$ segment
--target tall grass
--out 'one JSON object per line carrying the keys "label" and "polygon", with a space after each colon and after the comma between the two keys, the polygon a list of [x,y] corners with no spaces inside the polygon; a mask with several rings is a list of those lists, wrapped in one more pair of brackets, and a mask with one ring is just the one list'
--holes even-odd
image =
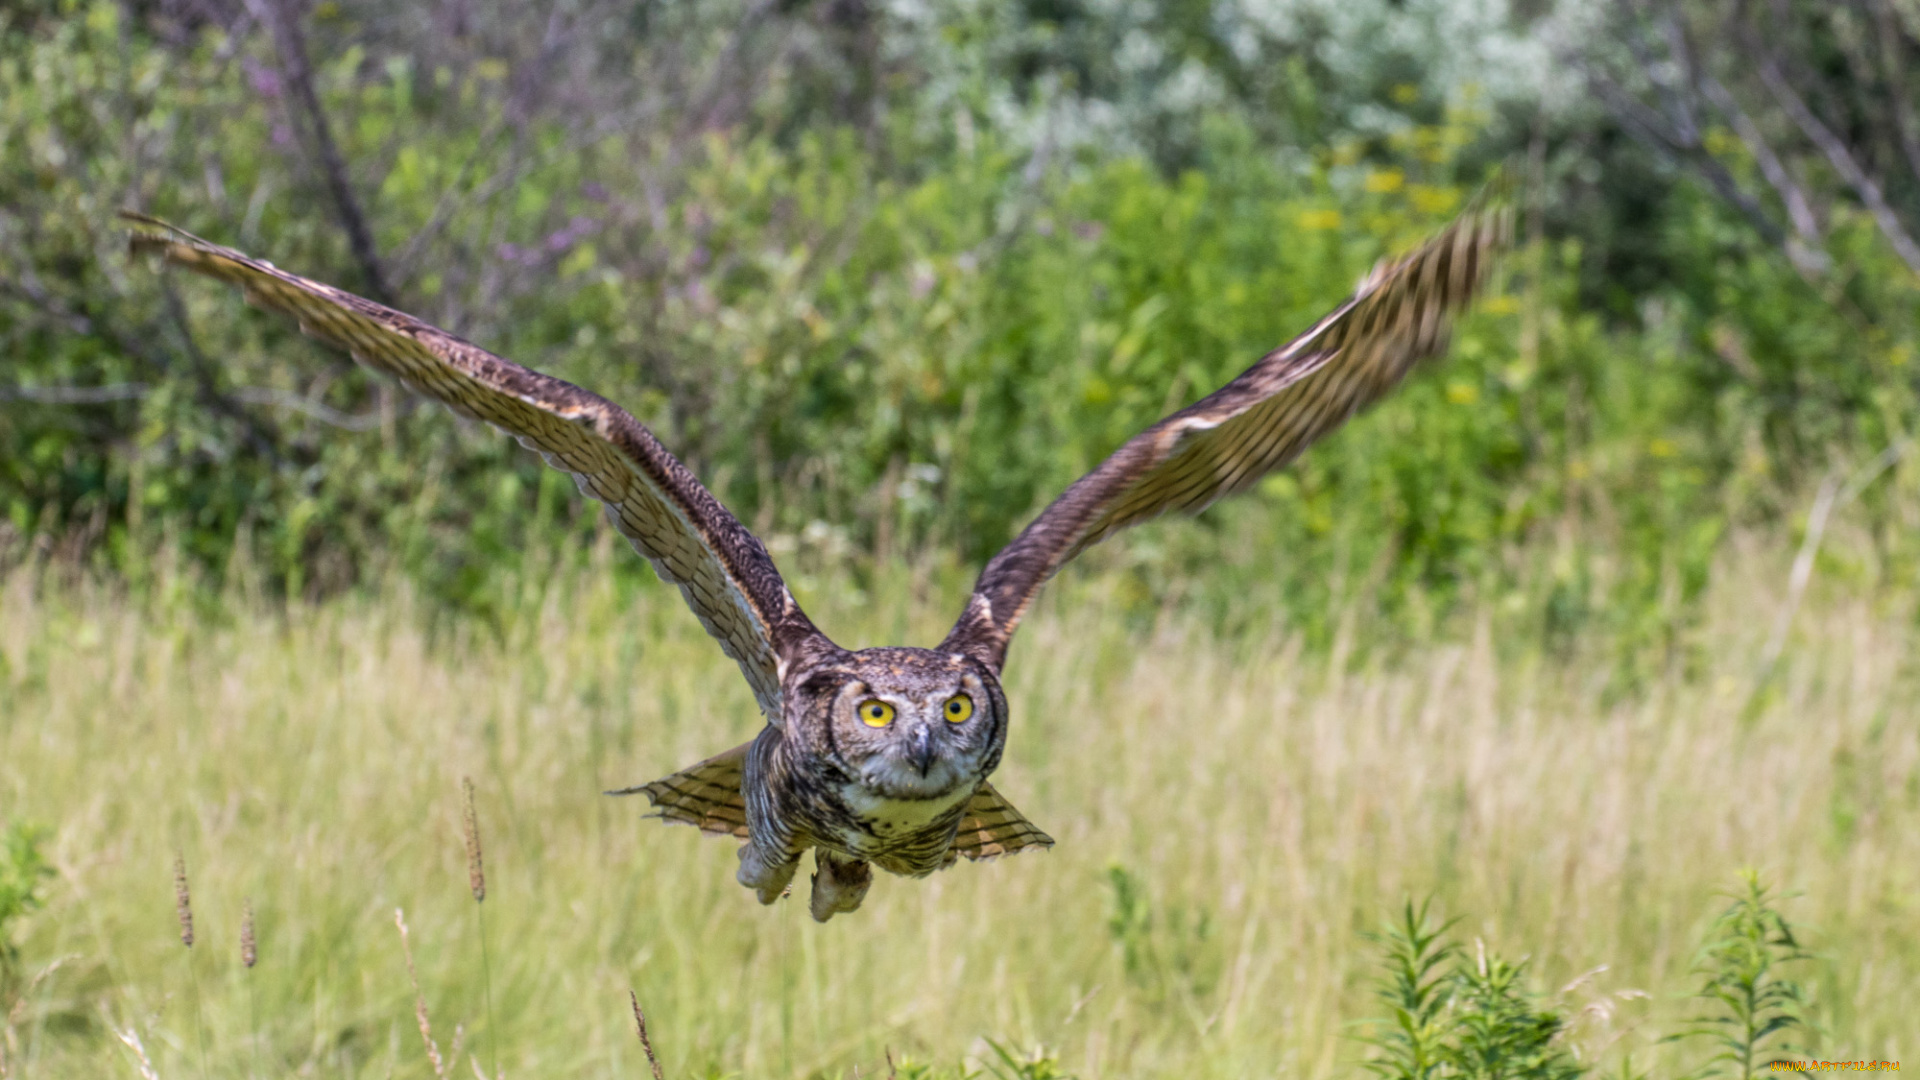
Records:
{"label": "tall grass", "polygon": [[[733,882],[733,845],[641,819],[644,807],[598,793],[663,774],[746,738],[758,724],[746,685],[667,589],[626,587],[599,575],[524,583],[522,608],[492,623],[432,616],[402,588],[291,609],[188,585],[142,593],[20,570],[0,582],[0,817],[46,822],[59,875],[19,939],[27,967],[71,954],[18,1023],[18,1077],[136,1076],[131,1034],[166,1079],[203,1073],[167,887],[176,849],[188,860],[204,925],[234,925],[251,897],[261,962],[250,971],[207,936],[197,960],[210,1077],[247,1075],[257,1032],[262,1075],[429,1076],[392,913],[404,907],[423,998],[446,1031],[483,1022],[459,779],[471,775],[488,804],[488,930],[500,1069],[510,1076],[647,1076],[626,991],[636,989],[667,1076],[887,1076],[886,1058],[996,1064],[1045,1044],[1062,1069],[1082,1077],[1353,1076],[1367,1051],[1350,1024],[1377,1012],[1370,930],[1409,896],[1433,894],[1461,941],[1482,939],[1551,989],[1605,964],[1578,994],[1650,993],[1575,1024],[1576,1045],[1668,1074],[1693,1056],[1656,1039],[1690,1017],[1694,947],[1741,866],[1802,895],[1786,904],[1810,952],[1822,1056],[1898,1060],[1915,1050],[1911,995],[1920,970],[1920,745],[1915,608],[1905,592],[1815,581],[1768,694],[1754,700],[1751,683],[1783,590],[1785,546],[1732,543],[1675,658],[1625,693],[1575,648],[1548,651],[1489,611],[1410,651],[1367,650],[1358,624],[1328,653],[1277,632],[1223,637],[1180,609],[1128,620],[1110,575],[1070,572],[1021,632],[1007,677],[1015,721],[998,787],[1060,842],[1050,853],[957,868],[921,882],[881,879],[860,914],[818,927],[791,901],[765,910]],[[860,594],[813,586],[801,598],[844,645],[934,640],[957,605],[946,575],[926,572],[873,583]]]}

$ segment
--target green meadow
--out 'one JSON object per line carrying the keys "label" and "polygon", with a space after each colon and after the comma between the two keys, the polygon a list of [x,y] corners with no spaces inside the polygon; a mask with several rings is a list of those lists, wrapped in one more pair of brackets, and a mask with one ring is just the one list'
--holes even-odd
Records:
{"label": "green meadow", "polygon": [[[136,1076],[132,1036],[160,1077],[432,1076],[395,914],[404,910],[419,987],[448,1075],[645,1077],[626,994],[637,993],[667,1077],[883,1077],[893,1062],[1008,1070],[992,1047],[1077,1077],[1352,1076],[1367,1055],[1379,929],[1407,899],[1431,897],[1464,946],[1530,959],[1529,980],[1568,1020],[1563,1045],[1591,1066],[1678,1075],[1709,1051],[1659,1040],[1697,1013],[1693,968],[1702,931],[1749,866],[1790,896],[1779,903],[1813,956],[1788,972],[1812,994],[1821,1057],[1897,1059],[1913,1050],[1912,991],[1920,982],[1920,773],[1913,600],[1870,587],[1814,584],[1764,694],[1752,681],[1780,609],[1787,551],[1756,538],[1727,555],[1687,643],[1699,656],[1620,696],[1578,655],[1555,655],[1485,611],[1464,613],[1449,633],[1394,649],[1367,649],[1365,621],[1349,620],[1331,650],[1313,651],[1282,629],[1226,635],[1175,602],[1139,619],[1103,566],[1069,572],[1023,631],[1008,669],[1014,728],[997,785],[1059,842],[1051,851],[951,869],[921,881],[881,877],[862,911],[819,927],[792,898],[764,909],[733,881],[734,844],[644,819],[644,806],[599,792],[656,777],[750,736],[758,722],[746,686],[669,590],[592,570],[526,579],[500,622],[434,615],[402,585],[317,604],[263,604],[244,575],[191,586],[158,572],[141,591],[30,566],[13,570],[0,593],[0,795],[14,817],[55,826],[45,852],[58,872],[18,935],[26,986],[6,1029],[9,1077]],[[845,645],[936,638],[956,606],[961,575],[933,568],[860,590],[817,586],[800,597]],[[486,868],[485,904],[471,899],[462,828],[461,779],[473,779]],[[195,945],[180,945],[172,867],[178,852],[190,877]],[[257,921],[258,965],[242,966],[238,933],[247,904]]]}

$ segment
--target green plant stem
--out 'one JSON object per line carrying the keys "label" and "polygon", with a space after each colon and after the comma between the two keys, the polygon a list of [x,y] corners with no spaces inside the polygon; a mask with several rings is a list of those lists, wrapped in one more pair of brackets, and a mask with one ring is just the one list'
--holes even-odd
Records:
{"label": "green plant stem", "polygon": [[198,982],[197,971],[192,959],[192,948],[188,945],[186,960],[195,1017],[195,1031],[201,1057],[203,1078],[211,1078],[209,1053],[207,1044],[202,997]]}
{"label": "green plant stem", "polygon": [[498,1065],[498,1042],[491,990],[490,961],[484,913],[484,901],[476,901],[476,911],[482,955],[483,991],[487,1013],[487,1024],[491,1074],[497,1080],[501,1075]]}
{"label": "green plant stem", "polygon": [[250,1077],[257,1077],[259,1073],[259,1025],[256,993],[249,970],[244,973],[249,1006],[250,1026]]}

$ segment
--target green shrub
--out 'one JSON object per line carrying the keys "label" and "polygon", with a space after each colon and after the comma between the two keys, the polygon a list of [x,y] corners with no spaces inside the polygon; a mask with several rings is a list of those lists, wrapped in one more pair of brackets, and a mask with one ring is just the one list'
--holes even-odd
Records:
{"label": "green shrub", "polygon": [[54,872],[40,849],[48,835],[46,829],[15,820],[0,830],[0,990],[7,989],[9,983],[19,976],[20,956],[13,937],[17,920],[40,905],[39,887]]}
{"label": "green shrub", "polygon": [[1754,871],[1747,871],[1742,888],[1711,925],[1694,968],[1701,981],[1695,996],[1703,1010],[1686,1030],[1669,1037],[1669,1041],[1704,1039],[1714,1052],[1696,1074],[1750,1080],[1793,1052],[1807,1053],[1809,1048],[1799,1040],[1811,1036],[1810,995],[1805,987],[1780,969],[1813,958],[1801,946],[1790,923],[1775,905],[1778,896]]}
{"label": "green shrub", "polygon": [[1525,961],[1514,965],[1482,950],[1469,962],[1446,936],[1452,922],[1434,925],[1429,916],[1430,902],[1407,902],[1398,919],[1373,937],[1380,947],[1384,971],[1375,982],[1375,996],[1388,1010],[1388,1016],[1371,1021],[1366,1041],[1377,1050],[1365,1067],[1383,1080],[1576,1080],[1590,1069],[1575,1059],[1560,1040],[1568,1020],[1525,986]]}
{"label": "green shrub", "polygon": [[[918,551],[981,560],[1061,488],[1147,423],[1216,386],[1338,302],[1370,264],[1443,223],[1482,177],[1466,163],[1493,118],[1465,107],[1389,132],[1277,152],[1249,121],[1220,117],[1181,134],[1192,169],[1172,175],[1123,146],[1082,143],[1052,159],[986,119],[914,114],[878,126],[835,119],[778,94],[696,137],[641,127],[595,129],[564,108],[521,115],[502,60],[409,52],[355,21],[386,17],[348,3],[316,27],[317,88],[367,203],[377,248],[393,257],[400,303],[502,353],[604,392],[654,427],[795,572]],[[486,612],[505,602],[514,570],[545,577],[553,558],[579,558],[602,526],[565,481],[506,440],[409,401],[218,288],[126,263],[113,213],[128,202],[312,276],[356,287],[361,275],[286,134],[268,41],[143,20],[136,7],[67,3],[64,18],[0,16],[0,244],[13,254],[0,279],[0,513],[5,541],[44,536],[138,578],[163,547],[213,575],[260,571],[278,592],[324,594],[396,565],[439,600]],[[1357,596],[1414,635],[1433,632],[1470,595],[1501,597],[1516,634],[1564,643],[1597,626],[1651,665],[1671,663],[1728,527],[1791,513],[1807,474],[1902,438],[1915,419],[1915,285],[1864,223],[1835,222],[1833,253],[1850,271],[1840,296],[1822,295],[1771,253],[1751,252],[1715,203],[1681,190],[1664,201],[1645,242],[1671,271],[1654,294],[1592,284],[1621,254],[1548,238],[1519,256],[1441,364],[1278,478],[1182,527],[1146,530],[1098,554],[1143,602],[1179,593],[1229,623],[1283,621],[1323,645]],[[1881,496],[1885,483],[1860,501],[1891,570],[1920,566],[1920,549]]]}

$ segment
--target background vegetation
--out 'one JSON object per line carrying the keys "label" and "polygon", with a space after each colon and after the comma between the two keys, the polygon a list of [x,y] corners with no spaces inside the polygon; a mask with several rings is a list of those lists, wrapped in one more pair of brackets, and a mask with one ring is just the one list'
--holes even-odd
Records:
{"label": "background vegetation", "polygon": [[[1763,867],[1815,929],[1820,1044],[1851,1057],[1899,1058],[1892,991],[1916,981],[1908,842],[1920,794],[1910,647],[1920,516],[1915,455],[1920,133],[1906,70],[1920,54],[1920,12],[1904,0],[1473,2],[1462,0],[985,0],[926,6],[865,0],[376,4],[350,0],[31,0],[0,8],[0,686],[1,956],[12,999],[6,1060],[36,1075],[131,1068],[113,1029],[140,1034],[163,1073],[420,1070],[388,918],[407,906],[433,1007],[497,1037],[510,1072],[633,1070],[617,989],[637,982],[676,1072],[873,1073],[886,1045],[946,1065],[1049,1045],[1085,1076],[1347,1072],[1368,1051],[1339,1033],[1368,1011],[1364,928],[1427,893],[1520,966],[1468,966],[1447,993],[1506,1010],[1491,977],[1510,971],[1514,1018],[1590,1013],[1534,998],[1599,963],[1656,1001],[1606,1005],[1627,1038],[1556,1032],[1532,1064],[1551,1072],[1563,1046],[1691,1068],[1677,1005],[1701,917],[1742,865]],[[679,767],[746,731],[751,709],[698,629],[559,477],[498,436],[411,401],[212,286],[129,262],[113,211],[130,206],[408,310],[627,405],[768,542],[806,605],[843,644],[937,638],[976,566],[1058,490],[1141,426],[1213,387],[1323,313],[1373,262],[1433,230],[1501,164],[1527,184],[1522,246],[1438,367],[1250,496],[1104,545],[1057,583],[1015,658],[1015,799],[1063,840],[1056,854],[895,888],[828,938],[738,902],[724,847],[643,828],[591,792]],[[501,818],[496,1029],[471,1008],[473,954],[453,887],[429,886],[463,772]],[[247,973],[167,943],[165,882],[177,847],[223,920],[250,894],[282,964]]]}
{"label": "background vegetation", "polygon": [[[1550,50],[1561,22],[1462,27],[1437,9],[1346,25],[1329,15],[1202,49],[1197,13],[1171,8],[1144,22],[1102,9],[967,5],[914,14],[858,4],[497,7],[232,7],[207,2],[139,8],[106,4],[13,8],[0,28],[3,268],[0,492],[10,533],[132,568],[165,537],[215,574],[238,544],[288,595],[325,596],[392,565],[443,601],[486,609],[492,570],[530,550],[577,551],[595,526],[566,483],[504,441],[398,396],[219,290],[128,264],[112,211],[131,204],[321,277],[387,297],[515,358],[604,391],[652,425],[777,551],[808,570],[927,549],[980,560],[1062,486],[1147,422],[1216,385],[1326,309],[1371,263],[1443,222],[1497,160],[1533,177],[1543,198],[1502,292],[1463,331],[1449,364],[1253,498],[1126,550],[1147,596],[1190,587],[1316,629],[1355,590],[1426,628],[1462,592],[1524,592],[1526,617],[1555,634],[1595,618],[1643,643],[1684,614],[1728,525],[1798,512],[1811,481],[1903,440],[1914,411],[1914,276],[1837,181],[1820,218],[1823,271],[1797,267],[1721,198],[1645,152],[1611,146],[1612,120],[1512,96],[1526,70],[1407,44],[1407,21],[1444,24],[1460,51]],[[1914,554],[1882,498],[1912,474],[1900,468],[1861,504],[1884,528],[1883,556],[1909,566]],[[1173,119],[1182,78],[1205,100]],[[1728,135],[1725,170],[1755,168]],[[1552,549],[1557,567],[1542,576],[1525,553]],[[1264,544],[1219,542],[1243,521]]]}
{"label": "background vegetation", "polygon": [[[60,873],[16,932],[27,975],[67,960],[20,999],[9,1051],[18,1077],[130,1076],[138,1064],[113,1031],[134,1032],[162,1077],[274,1075],[430,1076],[393,914],[404,907],[421,987],[443,1056],[464,1024],[463,1049],[515,1076],[646,1076],[625,995],[637,990],[668,1076],[877,1077],[894,1061],[1004,1066],[985,1039],[1079,1077],[1355,1076],[1391,1020],[1374,932],[1412,896],[1434,895],[1468,976],[1488,957],[1528,963],[1505,989],[1443,986],[1424,1036],[1429,1062],[1465,1046],[1451,1018],[1553,1014],[1571,1028],[1546,1048],[1584,1067],[1669,1077],[1707,1064],[1720,1049],[1701,1038],[1661,1044],[1725,1011],[1693,996],[1712,981],[1699,950],[1748,864],[1802,894],[1777,902],[1814,958],[1772,968],[1804,988],[1814,1028],[1792,1039],[1828,1061],[1911,1057],[1910,989],[1920,975],[1920,739],[1912,726],[1914,614],[1847,591],[1810,602],[1770,704],[1749,711],[1745,694],[1770,621],[1777,551],[1718,566],[1694,634],[1701,669],[1664,671],[1636,700],[1606,704],[1596,670],[1496,640],[1484,618],[1469,638],[1348,665],[1281,631],[1220,637],[1195,613],[1129,628],[1119,580],[1073,582],[1026,627],[1007,684],[1017,718],[999,788],[1060,841],[1050,852],[877,884],[859,916],[816,927],[792,901],[764,910],[732,880],[735,846],[640,818],[641,808],[598,792],[653,777],[746,737],[758,723],[745,685],[686,621],[677,597],[595,571],[530,575],[499,637],[469,619],[430,624],[410,589],[265,611],[236,595],[211,615],[192,595],[132,604],[111,587],[50,588],[21,573],[7,579],[0,648],[8,667],[0,752],[10,813],[59,825],[43,851]],[[866,602],[832,590],[805,599],[853,645],[935,633],[950,616],[956,590],[902,576]],[[492,1023],[461,831],[461,776],[473,777],[485,845]],[[181,948],[170,870],[177,849],[191,874],[196,945]],[[242,967],[237,937],[244,903],[257,917],[258,966]]]}

